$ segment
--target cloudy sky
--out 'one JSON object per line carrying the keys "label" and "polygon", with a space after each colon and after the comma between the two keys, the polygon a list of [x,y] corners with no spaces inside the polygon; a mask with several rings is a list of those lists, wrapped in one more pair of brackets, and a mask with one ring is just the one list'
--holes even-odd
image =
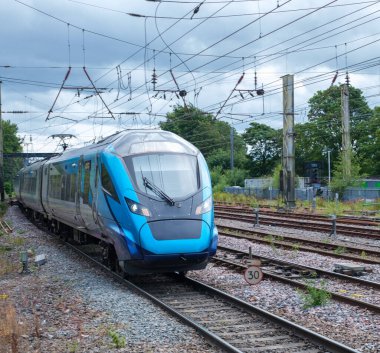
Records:
{"label": "cloudy sky", "polygon": [[[380,1],[336,0],[207,0],[203,1],[179,0],[146,1],[141,0],[3,0],[0,15],[0,79],[2,83],[2,104],[3,118],[17,124],[20,137],[25,137],[24,151],[49,152],[59,150],[58,139],[50,136],[57,134],[72,134],[77,137],[68,141],[73,146],[80,146],[123,129],[144,126],[155,126],[177,104],[192,104],[232,124],[241,133],[253,120],[277,128],[282,127],[282,75],[294,74],[296,122],[307,121],[307,100],[318,90],[329,88],[337,71],[336,84],[344,82],[346,70],[352,85],[362,90],[370,106],[380,105]],[[156,84],[151,83],[154,70],[156,74]],[[258,89],[264,89],[264,96],[257,95]],[[186,97],[180,98],[179,91],[186,92]]]}

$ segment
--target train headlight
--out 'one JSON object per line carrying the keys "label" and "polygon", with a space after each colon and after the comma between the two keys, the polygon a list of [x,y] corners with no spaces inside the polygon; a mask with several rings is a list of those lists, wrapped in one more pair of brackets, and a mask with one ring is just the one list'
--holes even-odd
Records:
{"label": "train headlight", "polygon": [[198,205],[196,209],[195,214],[198,215],[206,213],[210,211],[212,207],[212,198],[211,196],[208,198],[199,205]]}
{"label": "train headlight", "polygon": [[130,211],[133,213],[147,217],[151,217],[152,215],[149,209],[141,204],[138,203],[131,200],[127,198],[125,198],[125,199]]}

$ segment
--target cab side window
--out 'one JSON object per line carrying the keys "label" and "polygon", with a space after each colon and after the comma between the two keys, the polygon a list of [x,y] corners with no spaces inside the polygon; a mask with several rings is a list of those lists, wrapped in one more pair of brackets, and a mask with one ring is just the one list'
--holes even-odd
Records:
{"label": "cab side window", "polygon": [[105,165],[102,162],[101,169],[101,181],[103,189],[115,200],[118,202],[120,202],[119,201],[115,188],[113,184],[109,173]]}

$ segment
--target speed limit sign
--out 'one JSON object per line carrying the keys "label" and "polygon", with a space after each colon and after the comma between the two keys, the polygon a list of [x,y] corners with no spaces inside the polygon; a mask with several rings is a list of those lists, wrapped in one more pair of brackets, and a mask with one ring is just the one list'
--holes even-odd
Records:
{"label": "speed limit sign", "polygon": [[253,284],[257,284],[262,280],[263,274],[260,268],[256,266],[251,266],[247,268],[244,273],[244,277],[247,283],[253,285]]}

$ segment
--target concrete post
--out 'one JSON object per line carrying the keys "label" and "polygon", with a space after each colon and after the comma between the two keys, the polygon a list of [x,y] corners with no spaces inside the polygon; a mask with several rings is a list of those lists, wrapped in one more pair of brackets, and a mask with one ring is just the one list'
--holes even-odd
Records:
{"label": "concrete post", "polygon": [[350,178],[351,174],[351,151],[350,128],[350,123],[349,100],[349,88],[348,84],[343,84],[341,90],[341,96],[342,118],[342,151],[343,173],[343,178],[346,180]]}
{"label": "concrete post", "polygon": [[1,89],[2,81],[0,81],[0,199],[2,203],[5,199],[4,184],[4,172],[3,153],[4,152],[3,145],[3,133],[2,114],[2,104]]}
{"label": "concrete post", "polygon": [[283,175],[283,189],[286,206],[290,208],[295,207],[295,155],[294,132],[294,75],[286,75],[282,77],[283,81],[283,157],[282,161]]}

